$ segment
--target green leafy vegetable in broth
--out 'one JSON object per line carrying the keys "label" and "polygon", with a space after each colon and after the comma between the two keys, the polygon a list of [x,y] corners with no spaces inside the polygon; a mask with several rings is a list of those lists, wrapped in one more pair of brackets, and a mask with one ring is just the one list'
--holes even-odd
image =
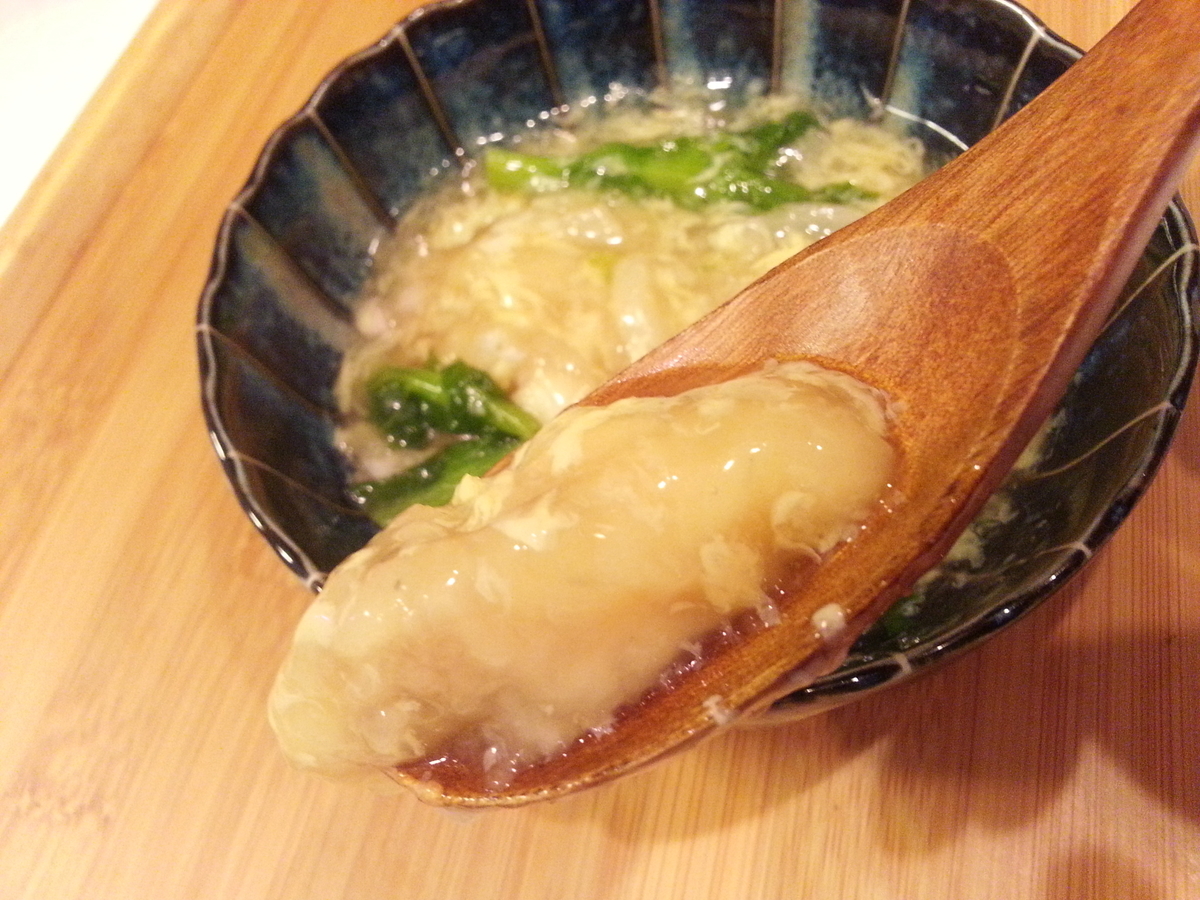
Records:
{"label": "green leafy vegetable in broth", "polygon": [[427,446],[437,432],[464,435],[487,436],[493,433],[526,439],[538,430],[539,424],[535,418],[509,401],[502,390],[488,374],[459,361],[439,369],[435,363],[419,368],[388,366],[376,371],[367,382],[369,418],[390,441],[404,447],[421,448]]}
{"label": "green leafy vegetable in broth", "polygon": [[466,475],[482,476],[523,442],[519,438],[498,434],[485,437],[472,437],[452,443],[423,462],[387,479],[358,483],[352,490],[352,494],[377,524],[385,525],[405,508],[417,504],[428,506],[442,506],[450,501],[459,482]]}
{"label": "green leafy vegetable in broth", "polygon": [[498,190],[544,192],[573,188],[612,190],[634,197],[662,197],[691,210],[718,201],[739,201],[760,212],[793,202],[845,203],[857,199],[871,199],[873,195],[845,181],[811,189],[780,177],[778,160],[783,148],[820,124],[812,114],[798,110],[778,121],[767,122],[742,131],[699,137],[674,137],[649,145],[615,142],[606,143],[573,159],[528,154],[496,146],[486,151],[485,170],[489,184]]}
{"label": "green leafy vegetable in broth", "polygon": [[373,518],[382,525],[404,508],[415,503],[434,506],[447,504],[463,475],[482,475],[541,427],[537,419],[507,399],[503,391],[489,375],[460,361],[441,368],[435,363],[419,368],[388,366],[380,369],[369,378],[366,385],[368,418],[393,446],[420,450],[440,441],[446,445],[417,465],[386,479],[361,483],[351,492]]}

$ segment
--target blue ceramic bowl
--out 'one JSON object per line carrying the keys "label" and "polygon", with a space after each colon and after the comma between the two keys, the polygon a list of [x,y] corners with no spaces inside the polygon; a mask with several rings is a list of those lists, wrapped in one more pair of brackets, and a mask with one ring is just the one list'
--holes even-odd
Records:
{"label": "blue ceramic bowl", "polygon": [[[344,351],[356,340],[352,312],[372,271],[374,250],[428,181],[457,168],[482,146],[528,127],[554,109],[623,89],[643,90],[679,81],[725,91],[731,102],[767,90],[798,93],[832,116],[878,117],[919,136],[935,161],[958,154],[1039,93],[1080,55],[1025,10],[1006,0],[450,0],[422,9],[329,75],[303,109],[271,137],[249,181],[224,218],[197,322],[203,406],[214,447],[247,514],[287,565],[315,590],[338,562],[378,530],[347,496],[347,468],[332,440],[337,412],[332,389]],[[1125,302],[1094,346],[1042,438],[1043,454],[1011,477],[973,530],[974,551],[944,565],[859,640],[841,669],[779,702],[770,715],[786,717],[825,708],[899,680],[979,642],[1023,614],[1062,585],[1119,525],[1148,482],[1171,439],[1196,362],[1197,250],[1192,224],[1178,202],[1167,211],[1127,289]]]}

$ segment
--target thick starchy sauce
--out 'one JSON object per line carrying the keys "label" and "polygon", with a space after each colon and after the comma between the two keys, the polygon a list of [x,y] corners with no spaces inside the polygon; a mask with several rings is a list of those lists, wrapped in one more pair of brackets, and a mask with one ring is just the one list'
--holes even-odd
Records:
{"label": "thick starchy sauce", "polygon": [[[361,385],[381,364],[422,365],[429,359],[461,360],[492,375],[516,403],[544,422],[790,256],[912,186],[926,171],[920,143],[876,125],[841,119],[814,130],[783,150],[779,172],[790,181],[812,187],[844,181],[871,193],[874,199],[791,203],[760,213],[733,202],[686,210],[662,198],[631,198],[620,193],[575,189],[536,194],[491,190],[477,170],[463,181],[430,191],[407,213],[379,260],[379,270],[356,313],[364,341],[348,351],[337,393],[350,425],[340,439],[359,478],[380,479],[413,463],[412,454],[391,449],[361,421]],[[679,134],[701,135],[777,119],[798,106],[794,99],[769,96],[723,118],[706,105],[671,96],[664,105],[618,107],[601,115],[585,115],[564,127],[533,131],[518,146],[538,152],[571,154],[611,141],[652,141]]]}
{"label": "thick starchy sauce", "polygon": [[[755,609],[768,624],[775,613],[763,589],[782,562],[800,555],[817,558],[854,534],[886,493],[894,462],[883,398],[848,375],[803,362],[785,362],[731,381],[668,398],[626,399],[604,408],[571,408],[550,423],[496,475],[464,481],[450,506],[410,508],[336,571],[301,622],[270,702],[270,718],[288,755],[301,766],[338,776],[377,771],[457,745],[481,748],[480,765],[508,768],[546,756],[589,729],[604,727],[616,708],[652,688],[665,668],[734,614]],[[818,632],[836,628],[839,610],[825,609],[813,626]]]}

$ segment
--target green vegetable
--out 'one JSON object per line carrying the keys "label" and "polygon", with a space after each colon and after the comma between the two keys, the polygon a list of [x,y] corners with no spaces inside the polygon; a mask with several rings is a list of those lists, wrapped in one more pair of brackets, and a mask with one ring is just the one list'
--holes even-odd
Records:
{"label": "green vegetable", "polygon": [[466,475],[482,476],[523,442],[519,438],[494,434],[489,437],[470,438],[453,443],[423,462],[387,479],[361,483],[352,488],[352,494],[374,521],[383,526],[410,505],[442,506],[449,502],[459,482]]}
{"label": "green vegetable", "polygon": [[685,208],[698,208],[719,200],[742,202],[761,212],[789,202],[820,202],[843,203],[856,199],[868,199],[874,196],[846,182],[811,190],[779,177],[776,162],[782,148],[820,124],[810,113],[794,112],[780,121],[764,123],[746,130],[701,138],[679,137],[646,146],[621,143],[608,143],[573,159],[544,157],[498,147],[488,148],[483,167],[490,185],[501,191],[547,192],[570,187],[617,191],[635,197],[664,197]]}
{"label": "green vegetable", "polygon": [[419,449],[428,446],[437,432],[475,436],[508,435],[524,440],[533,435],[540,427],[537,419],[508,400],[500,388],[489,375],[460,361],[439,370],[434,366],[422,368],[386,367],[376,372],[367,382],[368,418],[391,442],[399,446]]}
{"label": "green vegetable", "polygon": [[447,504],[463,475],[482,475],[541,427],[536,418],[508,400],[494,380],[484,372],[457,361],[441,369],[434,363],[422,368],[384,367],[373,374],[366,383],[367,417],[393,445],[420,450],[451,435],[460,437],[417,465],[387,479],[362,483],[352,488],[352,494],[374,520],[382,526],[410,504],[437,506]]}

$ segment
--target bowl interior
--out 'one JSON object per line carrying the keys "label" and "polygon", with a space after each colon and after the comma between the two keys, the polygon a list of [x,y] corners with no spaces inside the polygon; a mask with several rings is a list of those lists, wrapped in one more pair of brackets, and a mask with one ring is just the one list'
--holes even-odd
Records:
{"label": "bowl interior", "polygon": [[[247,514],[287,565],[311,587],[378,530],[348,497],[347,468],[333,441],[337,414],[333,387],[344,352],[357,339],[353,312],[373,269],[374,251],[426,184],[456,170],[480,148],[541,122],[561,108],[676,83],[705,87],[732,105],[766,91],[794,92],[828,115],[873,118],[921,138],[935,163],[957,155],[1038,94],[1080,54],[1009,0],[823,0],[774,3],[766,0],[451,0],[424,8],[330,74],[302,110],[274,134],[222,224],[197,326],[204,410],[214,447]],[[768,715],[793,716],[837,704],[910,675],[991,635],[1062,585],[1118,526],[1141,493],[1170,441],[1196,363],[1196,239],[1186,212],[1177,202],[1167,211],[1126,290],[1124,301],[1089,355],[1040,439],[947,561],[858,641],[841,669],[779,702]]]}

